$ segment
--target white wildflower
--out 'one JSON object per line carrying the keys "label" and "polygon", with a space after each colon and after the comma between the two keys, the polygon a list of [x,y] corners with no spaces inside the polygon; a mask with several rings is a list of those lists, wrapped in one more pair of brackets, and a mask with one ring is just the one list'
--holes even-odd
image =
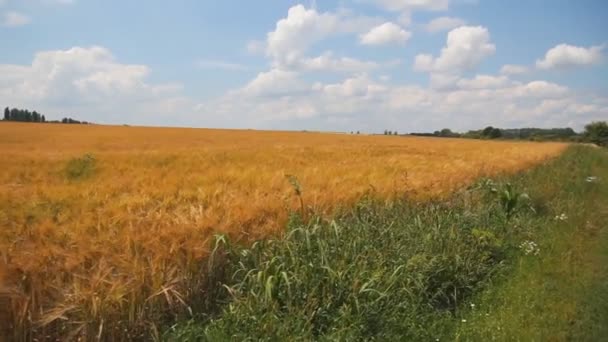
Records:
{"label": "white wildflower", "polygon": [[462,323],[466,323],[468,321],[466,319],[462,319]]}
{"label": "white wildflower", "polygon": [[525,255],[537,255],[540,253],[540,249],[536,243],[532,241],[527,240],[527,241],[522,242],[519,247],[519,248],[523,250]]}
{"label": "white wildflower", "polygon": [[597,177],[595,176],[589,176],[586,178],[586,182],[591,183],[597,181]]}
{"label": "white wildflower", "polygon": [[471,303],[470,306],[473,310],[475,308],[475,304],[473,303]]}
{"label": "white wildflower", "polygon": [[563,213],[560,215],[555,216],[555,220],[564,221],[565,221],[569,218],[568,217],[565,213]]}

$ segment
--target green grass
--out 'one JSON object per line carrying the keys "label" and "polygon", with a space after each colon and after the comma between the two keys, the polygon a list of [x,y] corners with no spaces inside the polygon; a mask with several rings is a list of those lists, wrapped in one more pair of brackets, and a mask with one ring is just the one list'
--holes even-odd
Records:
{"label": "green grass", "polygon": [[[531,236],[540,247],[539,256],[521,256],[514,260],[507,271],[502,274],[502,282],[487,289],[474,300],[476,306],[466,314],[466,323],[459,324],[454,335],[458,340],[539,341],[602,341],[608,339],[608,249],[608,155],[605,150],[575,148],[555,164],[559,167],[541,168],[529,175],[539,183],[534,187],[535,195],[546,200],[551,212],[542,226],[542,230],[535,232]],[[597,176],[599,181],[587,183],[586,176]],[[565,213],[564,220],[554,218]]]}
{"label": "green grass", "polygon": [[[608,153],[588,147],[572,147],[561,157],[547,164],[508,179],[481,181],[470,189],[459,192],[447,201],[419,204],[402,201],[386,203],[371,199],[363,200],[353,209],[330,220],[314,219],[304,225],[295,214],[283,238],[258,242],[247,248],[231,246],[223,237],[218,237],[214,257],[221,260],[221,271],[229,275],[222,282],[224,293],[216,299],[220,314],[193,313],[193,317],[168,328],[163,337],[168,340],[234,341],[253,340],[481,340],[601,340],[608,337],[602,322],[608,321],[606,261],[608,257],[605,223],[608,219]],[[599,177],[593,182],[586,182],[588,176]]]}

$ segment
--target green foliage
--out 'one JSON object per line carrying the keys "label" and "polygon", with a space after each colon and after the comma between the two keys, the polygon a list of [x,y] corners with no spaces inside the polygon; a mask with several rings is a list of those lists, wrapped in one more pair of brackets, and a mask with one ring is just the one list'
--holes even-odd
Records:
{"label": "green foliage", "polygon": [[302,218],[305,218],[306,216],[304,203],[302,195],[302,188],[299,181],[296,176],[287,174],[288,175],[285,175],[288,181],[291,185],[294,190],[296,196],[297,196],[300,203],[300,213],[302,216]]}
{"label": "green foliage", "polygon": [[78,158],[74,158],[69,160],[65,168],[65,174],[69,180],[75,180],[84,179],[90,177],[94,173],[96,165],[96,161],[95,157],[91,154],[86,154],[83,156]]}
{"label": "green foliage", "polygon": [[502,136],[502,132],[500,129],[492,127],[493,126],[488,126],[481,131],[481,135],[483,138],[492,139],[500,138]]}
{"label": "green foliage", "polygon": [[[366,340],[374,337],[382,340],[435,339],[439,322],[452,316],[459,303],[465,300],[497,270],[507,248],[503,241],[504,229],[497,229],[507,222],[499,219],[492,207],[477,208],[474,214],[465,209],[463,195],[451,203],[433,203],[418,206],[403,202],[388,206],[371,200],[363,201],[350,213],[346,213],[336,220],[327,221],[317,218],[305,224],[295,219],[282,239],[255,242],[250,248],[233,251],[238,257],[225,288],[232,300],[219,317],[205,325],[188,323],[169,332],[171,339],[210,340]],[[474,228],[481,226],[492,226],[487,229]]]}
{"label": "green foliage", "polygon": [[608,147],[608,125],[606,121],[599,121],[597,122],[593,122],[585,126],[585,130],[584,135],[587,141],[594,143],[600,146]]}
{"label": "green foliage", "polygon": [[484,190],[489,197],[494,199],[499,205],[508,221],[515,213],[519,208],[528,208],[534,211],[534,207],[530,205],[530,197],[525,193],[518,191],[509,181],[502,184],[494,182],[492,179],[483,179],[470,189],[472,190]]}

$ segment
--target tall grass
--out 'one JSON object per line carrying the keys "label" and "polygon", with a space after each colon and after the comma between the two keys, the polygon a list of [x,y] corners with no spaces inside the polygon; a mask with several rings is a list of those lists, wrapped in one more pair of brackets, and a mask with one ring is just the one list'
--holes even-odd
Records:
{"label": "tall grass", "polygon": [[479,186],[460,192],[449,201],[422,204],[402,201],[388,203],[371,200],[361,201],[354,209],[333,220],[316,219],[308,223],[300,222],[295,215],[284,238],[258,241],[249,248],[228,249],[231,254],[231,277],[224,286],[230,300],[220,317],[202,323],[194,321],[172,329],[168,335],[171,340],[370,340],[435,340],[446,326],[444,321],[453,317],[459,306],[498,271],[509,253],[516,251],[521,231],[517,223],[535,214],[530,206],[518,201],[504,207],[504,191],[515,193],[514,187],[509,183],[494,185],[501,189],[499,197]]}

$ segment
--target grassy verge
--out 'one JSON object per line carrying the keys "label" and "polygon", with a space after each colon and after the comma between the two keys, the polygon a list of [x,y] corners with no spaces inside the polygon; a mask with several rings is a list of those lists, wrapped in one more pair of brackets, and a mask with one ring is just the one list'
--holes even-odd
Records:
{"label": "grassy verge", "polygon": [[[545,200],[553,215],[548,215],[540,230],[531,235],[541,249],[538,255],[516,257],[498,285],[490,287],[474,300],[475,305],[458,325],[454,336],[459,340],[540,341],[599,341],[608,339],[608,209],[608,153],[604,150],[593,150],[578,148],[572,150],[556,164],[561,167],[541,168],[529,175],[539,183],[535,188],[535,195]],[[597,180],[586,177],[595,176]]]}
{"label": "grassy verge", "polygon": [[[195,318],[172,326],[163,336],[169,340],[408,340],[569,339],[590,339],[607,336],[599,323],[608,318],[605,302],[606,273],[601,259],[606,257],[605,229],[607,200],[608,155],[603,151],[587,147],[572,147],[561,157],[547,164],[508,179],[494,181],[486,180],[444,202],[419,204],[403,201],[388,203],[365,199],[354,209],[330,221],[318,219],[303,225],[295,215],[284,238],[259,242],[247,249],[230,247],[224,238],[218,238],[214,256],[227,261],[229,278],[224,284],[225,302],[220,314],[212,317],[195,313]],[[587,176],[597,176],[588,183]]]}

